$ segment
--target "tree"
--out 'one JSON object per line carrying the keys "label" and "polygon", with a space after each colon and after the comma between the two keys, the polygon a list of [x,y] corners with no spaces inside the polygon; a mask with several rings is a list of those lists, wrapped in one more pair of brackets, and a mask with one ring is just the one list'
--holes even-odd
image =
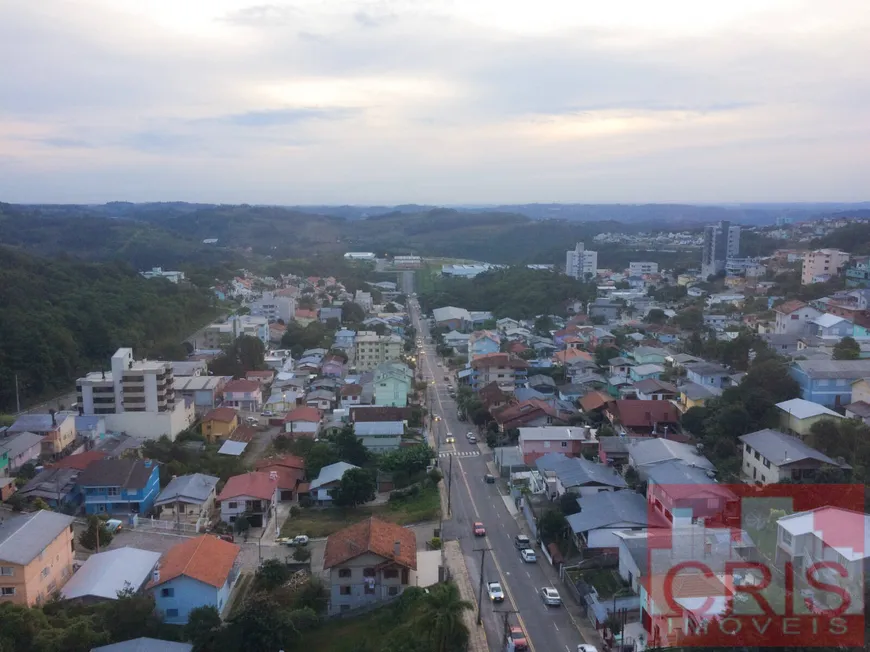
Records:
{"label": "tree", "polygon": [[567,492],[561,496],[559,502],[562,513],[567,516],[580,512],[580,508],[577,501],[577,495]]}
{"label": "tree", "polygon": [[223,625],[220,615],[215,607],[211,605],[206,605],[191,610],[188,616],[188,621],[184,628],[184,638],[194,645],[194,652],[206,652],[212,649]]}
{"label": "tree", "polygon": [[162,622],[156,612],[154,598],[149,594],[137,594],[130,586],[119,592],[116,600],[108,601],[103,607],[103,619],[104,626],[114,641],[127,640],[128,638],[153,637],[158,637]]}
{"label": "tree", "polygon": [[365,469],[349,469],[343,475],[333,496],[334,505],[341,507],[354,507],[374,500],[377,492],[377,483],[372,471]]}
{"label": "tree", "polygon": [[342,304],[342,320],[344,324],[353,323],[360,323],[366,318],[366,312],[360,305],[354,302],[349,301]]}
{"label": "tree", "polygon": [[550,508],[538,519],[538,528],[541,533],[541,538],[548,543],[561,538],[568,526],[565,516],[560,510]]}
{"label": "tree", "polygon": [[255,573],[254,582],[254,588],[258,590],[269,592],[282,586],[288,582],[292,574],[290,569],[287,564],[278,559],[268,559],[263,561]]}
{"label": "tree", "polygon": [[309,580],[297,588],[293,594],[293,598],[292,605],[294,609],[310,609],[316,613],[321,614],[325,613],[328,606],[329,599],[329,595],[328,591],[321,580],[316,577],[310,576]]}
{"label": "tree", "polygon": [[708,416],[708,409],[701,406],[695,406],[687,410],[683,415],[681,422],[684,429],[697,436],[703,435],[704,430],[704,423]]}
{"label": "tree", "polygon": [[850,336],[846,336],[839,341],[834,347],[833,352],[833,360],[856,360],[860,358],[861,351],[859,345],[855,339]]}
{"label": "tree", "polygon": [[619,351],[609,346],[600,345],[594,349],[595,363],[600,367],[608,366],[609,360],[619,355]]}
{"label": "tree", "polygon": [[469,632],[463,621],[463,613],[474,608],[471,603],[462,599],[457,586],[452,581],[431,586],[423,598],[419,614],[413,621],[413,628],[419,636],[430,642],[431,648],[434,652],[451,652],[465,649],[469,636]]}
{"label": "tree", "polygon": [[371,455],[363,443],[361,439],[356,436],[353,424],[347,424],[332,438],[339,460],[358,466],[364,466],[370,461]]}
{"label": "tree", "polygon": [[309,478],[316,478],[322,468],[339,461],[338,455],[333,445],[328,442],[321,441],[313,443],[305,459],[306,472]]}
{"label": "tree", "polygon": [[234,528],[235,532],[242,534],[247,532],[250,528],[250,522],[248,518],[243,515],[239,515],[236,519],[234,523]]}
{"label": "tree", "polygon": [[549,315],[541,315],[535,319],[534,325],[534,329],[537,334],[545,337],[549,337],[551,332],[553,329],[553,321]]}
{"label": "tree", "polygon": [[667,317],[663,310],[656,308],[652,308],[647,314],[644,319],[645,323],[658,324],[662,324],[667,321]]}
{"label": "tree", "polygon": [[95,515],[88,516],[88,524],[86,529],[79,535],[79,544],[89,550],[103,549],[110,544],[113,538],[113,534],[107,528],[104,521]]}
{"label": "tree", "polygon": [[299,562],[303,562],[308,561],[311,557],[311,552],[305,547],[301,546],[297,546],[294,551],[292,556],[295,561]]}
{"label": "tree", "polygon": [[767,392],[773,404],[800,397],[800,385],[791,376],[788,372],[788,365],[780,359],[768,359],[752,365],[741,383],[739,387],[744,396],[763,390]]}
{"label": "tree", "polygon": [[255,593],[247,599],[243,608],[230,622],[226,632],[222,637],[226,650],[239,650],[243,649],[247,652],[272,652],[283,649],[292,648],[292,644],[298,639],[300,634],[291,612],[287,611],[284,606],[273,600],[268,593]]}

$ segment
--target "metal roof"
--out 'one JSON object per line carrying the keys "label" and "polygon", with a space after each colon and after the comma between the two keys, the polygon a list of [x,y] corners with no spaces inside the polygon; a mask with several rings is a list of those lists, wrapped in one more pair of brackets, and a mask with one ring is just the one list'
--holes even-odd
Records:
{"label": "metal roof", "polygon": [[247,446],[247,442],[244,442],[232,440],[226,440],[218,451],[219,454],[222,454],[235,456],[239,456],[243,453]]}
{"label": "metal roof", "polygon": [[824,415],[838,418],[842,418],[842,415],[817,403],[799,398],[796,398],[776,404],[776,407],[796,418],[801,419]]}
{"label": "metal roof", "polygon": [[338,462],[322,468],[317,478],[311,481],[309,488],[313,490],[324,485],[340,480],[346,471],[360,467],[344,462]]}
{"label": "metal roof", "polygon": [[26,451],[41,444],[43,437],[34,433],[25,431],[16,435],[13,435],[6,438],[0,439],[0,451],[7,451],[9,457],[13,458],[17,457]]}
{"label": "metal roof", "polygon": [[390,435],[402,435],[404,432],[404,425],[403,421],[360,421],[354,423],[354,431],[357,436]]}
{"label": "metal roof", "polygon": [[549,453],[537,459],[535,463],[539,471],[546,473],[551,472],[555,474],[563,486],[567,488],[576,486],[591,485],[605,485],[614,487],[623,488],[627,486],[624,479],[613,469],[582,458],[570,458],[558,453]]}
{"label": "metal roof", "polygon": [[138,590],[150,577],[152,571],[161,557],[161,553],[129,547],[117,549],[91,555],[82,566],[64,586],[61,591],[61,596],[65,599],[70,599],[88,596],[115,599],[127,584],[134,590]]}
{"label": "metal roof", "polygon": [[598,493],[578,498],[577,502],[581,509],[579,513],[568,516],[567,521],[575,533],[587,532],[591,530],[614,525],[618,523],[627,523],[646,526],[648,522],[648,509],[647,502],[645,497],[632,491],[602,491]]}
{"label": "metal roof", "polygon": [[192,652],[193,648],[193,644],[169,641],[145,637],[142,637],[126,641],[94,648],[90,652]]}
{"label": "metal roof", "polygon": [[847,465],[838,463],[826,455],[804,443],[802,440],[773,429],[766,429],[740,436],[740,440],[751,447],[776,466],[781,466],[807,460],[816,460],[822,463],[844,468],[851,468]]}
{"label": "metal roof", "polygon": [[45,510],[40,510],[30,514],[24,514],[4,519],[0,523],[0,560],[15,564],[26,565],[35,558],[68,527],[74,522],[73,517],[67,515]]}
{"label": "metal roof", "polygon": [[155,501],[155,505],[177,502],[190,502],[200,504],[208,499],[209,495],[214,491],[219,480],[219,477],[196,473],[190,475],[186,475],[173,478],[170,482],[160,493]]}
{"label": "metal roof", "polygon": [[628,451],[635,467],[654,465],[673,460],[677,460],[687,465],[709,470],[715,470],[714,465],[706,458],[698,453],[694,446],[662,438],[654,438],[642,440],[635,440],[630,443]]}
{"label": "metal roof", "polygon": [[801,360],[794,362],[794,366],[813,379],[827,379],[834,378],[857,379],[866,376],[870,376],[870,359],[854,360],[835,360],[825,359],[823,360]]}

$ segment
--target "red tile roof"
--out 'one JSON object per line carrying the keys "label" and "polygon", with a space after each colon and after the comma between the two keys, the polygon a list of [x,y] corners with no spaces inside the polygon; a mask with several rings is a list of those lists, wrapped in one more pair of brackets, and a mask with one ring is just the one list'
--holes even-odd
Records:
{"label": "red tile roof", "polygon": [[[280,490],[295,490],[297,486],[304,478],[305,473],[303,469],[295,468],[291,468],[277,464],[268,464],[262,465],[258,462],[257,467],[258,471],[269,474],[274,473],[277,475],[277,485]],[[265,462],[265,459],[260,462]]]}
{"label": "red tile roof", "polygon": [[517,340],[508,343],[507,348],[508,348],[508,352],[517,354],[530,349],[527,345],[521,341]]}
{"label": "red tile roof", "polygon": [[368,407],[351,407],[350,412],[351,420],[355,422],[401,421],[406,421],[410,419],[412,412],[412,408],[407,407],[381,406]]}
{"label": "red tile roof", "polygon": [[233,392],[244,393],[252,393],[260,390],[260,386],[258,382],[244,379],[237,379],[229,382],[224,386],[223,390],[224,394]]}
{"label": "red tile roof", "polygon": [[341,396],[345,397],[350,396],[358,396],[362,394],[363,388],[360,384],[347,384],[342,386],[340,392]]}
{"label": "red tile roof", "polygon": [[614,401],[613,413],[619,422],[626,427],[652,427],[654,423],[665,424],[679,423],[679,414],[677,409],[670,401],[625,399]]}
{"label": "red tile roof", "polygon": [[244,496],[266,500],[271,500],[274,494],[277,483],[275,480],[271,479],[268,473],[256,471],[230,477],[217,499],[219,501],[229,500],[237,497]]}
{"label": "red tile roof", "polygon": [[593,361],[593,356],[587,352],[576,348],[574,349],[568,349],[556,352],[553,357],[554,361],[559,362],[564,364],[573,361],[578,360]]}
{"label": "red tile roof", "polygon": [[587,412],[599,409],[605,406],[609,403],[614,400],[611,396],[598,391],[591,391],[580,399],[580,404],[583,410]]}
{"label": "red tile roof", "polygon": [[799,300],[790,300],[774,308],[775,311],[784,314],[789,314],[806,306],[807,304]]}
{"label": "red tile roof", "polygon": [[240,425],[232,432],[228,439],[235,441],[250,443],[256,433],[255,429],[246,425]]}
{"label": "red tile roof", "polygon": [[317,319],[317,312],[313,310],[303,309],[297,309],[295,312],[295,317],[305,319]]}
{"label": "red tile roof", "polygon": [[321,419],[321,412],[317,408],[309,406],[302,406],[294,409],[285,415],[284,422],[297,422],[301,421],[310,422],[319,422]]}
{"label": "red tile roof", "polygon": [[223,587],[241,550],[241,546],[221,540],[217,536],[203,535],[177,544],[164,553],[159,562],[159,579],[149,581],[148,588],[162,584],[182,576],[188,577],[218,588]]}
{"label": "red tile roof", "polygon": [[83,472],[92,462],[107,458],[107,454],[100,451],[92,450],[83,453],[67,456],[48,466],[48,468],[69,469],[75,469]]}
{"label": "red tile roof", "polygon": [[203,417],[203,422],[212,421],[216,421],[224,423],[231,423],[238,416],[236,411],[234,408],[226,407],[219,407],[211,410]]}
{"label": "red tile roof", "polygon": [[[417,569],[416,536],[412,530],[372,517],[331,534],[327,539],[324,557],[324,569],[328,569],[351,560],[365,553],[371,553],[393,561],[403,566],[413,569]],[[399,555],[395,554],[395,543],[399,542]]]}
{"label": "red tile roof", "polygon": [[554,405],[541,399],[530,399],[519,403],[509,405],[492,412],[493,419],[506,429],[517,427],[540,416],[546,415],[552,418],[552,425],[559,425],[565,422]]}
{"label": "red tile roof", "polygon": [[257,461],[255,466],[258,470],[270,466],[277,466],[289,468],[301,469],[305,469],[305,462],[303,458],[293,455],[283,455],[275,457],[264,458]]}
{"label": "red tile roof", "polygon": [[270,379],[274,376],[275,372],[271,370],[255,370],[251,371],[246,371],[246,379],[255,378],[261,378]]}

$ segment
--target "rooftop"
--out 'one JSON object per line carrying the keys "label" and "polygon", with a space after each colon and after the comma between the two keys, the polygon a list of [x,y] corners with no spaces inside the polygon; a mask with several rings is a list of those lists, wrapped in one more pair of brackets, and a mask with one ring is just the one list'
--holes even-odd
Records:
{"label": "rooftop", "polygon": [[590,428],[580,427],[554,426],[546,426],[542,427],[523,427],[519,428],[519,437],[521,441],[593,441],[594,433]]}
{"label": "rooftop", "polygon": [[850,378],[854,379],[870,375],[870,359],[852,360],[800,360],[793,363],[795,367],[799,369],[812,379]]}
{"label": "rooftop", "polygon": [[17,515],[0,520],[0,561],[21,565],[26,565],[43,552],[45,548],[59,536],[65,529],[70,528],[74,521],[74,517],[46,510],[40,510],[34,513]]}
{"label": "rooftop", "polygon": [[230,423],[238,417],[238,414],[235,409],[228,407],[219,407],[211,410],[203,416],[203,421],[212,421],[212,420],[224,423]]}
{"label": "rooftop", "polygon": [[265,500],[272,500],[277,486],[276,480],[272,479],[268,473],[256,471],[230,477],[217,498],[218,501],[230,500],[237,497],[250,497]]}
{"label": "rooftop", "polygon": [[414,531],[373,517],[332,533],[327,539],[323,565],[326,570],[353,559],[365,553],[371,553],[393,561],[402,566],[413,569],[417,569],[416,538]]}
{"label": "rooftop", "polygon": [[565,488],[589,485],[603,485],[619,488],[623,488],[627,486],[623,478],[612,468],[578,457],[573,458],[557,453],[549,453],[535,460],[536,467],[543,473],[554,473]]}
{"label": "rooftop", "polygon": [[119,487],[127,489],[140,489],[146,486],[154,470],[158,467],[158,463],[151,460],[123,459],[98,459],[91,462],[78,478],[77,484],[84,487]]}
{"label": "rooftop", "polygon": [[351,469],[355,469],[360,467],[344,462],[339,462],[323,467],[320,471],[319,476],[310,482],[309,488],[313,490],[325,485],[341,480],[345,472]]}
{"label": "rooftop", "polygon": [[785,412],[798,419],[803,419],[818,416],[826,416],[842,418],[842,415],[817,403],[799,398],[796,398],[776,404],[776,407]]}
{"label": "rooftop", "polygon": [[782,466],[808,460],[815,460],[824,464],[846,468],[851,468],[844,464],[840,464],[826,455],[806,444],[800,439],[773,429],[764,429],[738,437],[742,442],[750,446],[773,464],[777,466]]}
{"label": "rooftop", "polygon": [[62,598],[71,599],[89,596],[110,599],[117,599],[119,593],[128,585],[135,590],[144,585],[160,558],[161,553],[129,547],[125,547],[91,555],[81,567],[63,587],[61,591]]}
{"label": "rooftop", "polygon": [[240,546],[222,540],[213,535],[205,535],[195,538],[189,539],[175,545],[164,554],[160,561],[158,575],[147,585],[151,587],[157,586],[182,576],[197,580],[205,584],[218,588],[223,587],[241,550]]}
{"label": "rooftop", "polygon": [[647,526],[649,512],[646,499],[643,495],[630,491],[602,491],[598,493],[578,498],[577,502],[582,510],[578,513],[568,516],[567,521],[575,533],[587,532],[591,530],[618,524],[631,524],[626,526]]}
{"label": "rooftop", "polygon": [[219,477],[196,473],[194,474],[174,477],[170,482],[160,493],[155,501],[155,505],[159,505],[177,502],[190,502],[200,504],[207,500],[219,481]]}

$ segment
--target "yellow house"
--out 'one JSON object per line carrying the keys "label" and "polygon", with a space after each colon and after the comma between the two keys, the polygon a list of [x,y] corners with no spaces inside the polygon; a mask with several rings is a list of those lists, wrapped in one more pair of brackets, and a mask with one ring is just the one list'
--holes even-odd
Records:
{"label": "yellow house", "polygon": [[813,425],[824,419],[842,419],[842,415],[820,404],[802,399],[798,398],[775,404],[780,411],[780,429],[787,433],[798,436],[802,438],[808,436]]}
{"label": "yellow house", "polygon": [[24,514],[4,519],[0,525],[0,600],[28,606],[38,605],[47,600],[68,581],[73,571],[74,542],[73,517],[45,510],[29,514]]}
{"label": "yellow house", "polygon": [[694,407],[704,407],[707,400],[718,396],[722,393],[718,388],[705,386],[690,381],[679,388],[680,394],[679,403],[677,406],[683,414],[688,410]]}
{"label": "yellow house", "polygon": [[208,440],[212,442],[219,439],[227,439],[239,426],[238,414],[233,408],[225,407],[221,407],[210,410],[203,418],[201,425],[201,432]]}

